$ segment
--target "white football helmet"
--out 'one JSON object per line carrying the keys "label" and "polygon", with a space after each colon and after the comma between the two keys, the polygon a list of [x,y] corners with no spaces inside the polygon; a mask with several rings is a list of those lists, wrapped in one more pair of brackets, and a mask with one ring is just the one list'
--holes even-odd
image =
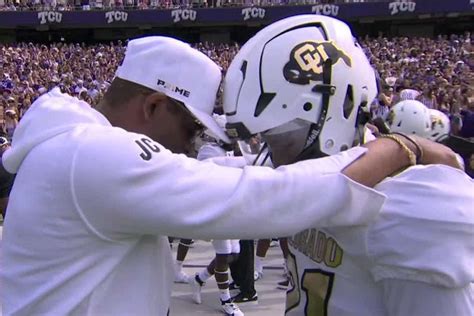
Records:
{"label": "white football helmet", "polygon": [[393,105],[387,118],[387,123],[391,132],[398,132],[410,135],[411,134],[415,134],[421,137],[427,138],[431,130],[431,122],[429,110],[425,105],[418,101],[414,100],[405,100]]}
{"label": "white football helmet", "polygon": [[431,122],[431,130],[428,136],[429,139],[436,142],[442,142],[449,137],[450,129],[450,121],[447,115],[440,111],[433,109],[429,110]]}
{"label": "white football helmet", "polygon": [[226,126],[230,137],[246,138],[257,133],[263,133],[276,128],[284,129],[292,124],[297,125],[302,121],[307,122],[310,127],[303,151],[311,147],[324,154],[330,155],[353,146],[360,107],[367,107],[375,97],[377,93],[375,74],[360,46],[355,40],[348,26],[341,21],[330,17],[317,15],[298,15],[281,20],[266,27],[259,32],[244,45],[231,63],[224,81],[224,109],[228,122]]}

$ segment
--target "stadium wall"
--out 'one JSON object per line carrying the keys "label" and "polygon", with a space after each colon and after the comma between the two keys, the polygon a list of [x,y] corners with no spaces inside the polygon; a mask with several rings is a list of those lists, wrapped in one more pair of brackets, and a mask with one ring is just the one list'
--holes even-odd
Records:
{"label": "stadium wall", "polygon": [[23,41],[45,42],[54,41],[76,41],[95,42],[131,38],[144,35],[157,34],[174,36],[189,41],[204,41],[225,42],[231,40],[240,42],[244,41],[264,26],[283,18],[297,14],[321,14],[337,17],[350,23],[356,34],[375,36],[382,34],[386,36],[431,36],[442,33],[459,33],[474,28],[473,0],[454,0],[446,1],[419,0],[403,2],[388,1],[361,3],[345,3],[337,5],[314,5],[261,7],[244,7],[197,9],[153,10],[128,10],[76,11],[0,12],[0,42]]}

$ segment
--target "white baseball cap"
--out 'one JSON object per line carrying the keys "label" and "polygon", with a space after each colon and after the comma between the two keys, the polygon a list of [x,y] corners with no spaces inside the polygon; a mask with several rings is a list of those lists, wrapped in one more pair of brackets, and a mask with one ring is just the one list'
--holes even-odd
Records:
{"label": "white baseball cap", "polygon": [[122,65],[117,69],[116,77],[136,83],[162,93],[169,97],[182,102],[191,113],[207,128],[223,141],[231,142],[224,131],[217,123],[212,116],[217,94],[221,79],[221,72],[216,64],[206,56],[185,43],[172,38],[157,36],[150,36],[129,41]]}

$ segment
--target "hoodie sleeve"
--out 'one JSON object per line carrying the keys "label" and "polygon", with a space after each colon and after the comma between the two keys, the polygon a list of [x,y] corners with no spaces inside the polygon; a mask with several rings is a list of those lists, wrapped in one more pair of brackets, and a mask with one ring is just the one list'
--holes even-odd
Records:
{"label": "hoodie sleeve", "polygon": [[363,154],[366,149],[356,148],[338,155],[316,160],[310,160],[275,169],[264,167],[246,167],[242,169],[219,166],[211,162],[202,162],[172,153],[143,135],[129,133],[117,128],[105,128],[100,131],[86,131],[81,145],[75,154],[71,175],[72,193],[76,207],[83,219],[94,232],[106,239],[126,238],[130,234],[150,234],[179,236],[185,238],[207,239],[260,238],[274,236],[285,236],[313,226],[324,226],[359,225],[368,222],[377,215],[385,198],[382,194],[354,182],[341,174],[340,170]]}

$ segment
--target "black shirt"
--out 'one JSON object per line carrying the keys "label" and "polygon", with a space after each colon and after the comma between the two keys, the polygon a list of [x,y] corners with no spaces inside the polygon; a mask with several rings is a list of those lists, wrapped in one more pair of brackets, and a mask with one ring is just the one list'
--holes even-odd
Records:
{"label": "black shirt", "polygon": [[3,166],[3,165],[0,158],[0,198],[7,198],[9,195],[12,188],[15,177],[15,175],[8,173]]}

